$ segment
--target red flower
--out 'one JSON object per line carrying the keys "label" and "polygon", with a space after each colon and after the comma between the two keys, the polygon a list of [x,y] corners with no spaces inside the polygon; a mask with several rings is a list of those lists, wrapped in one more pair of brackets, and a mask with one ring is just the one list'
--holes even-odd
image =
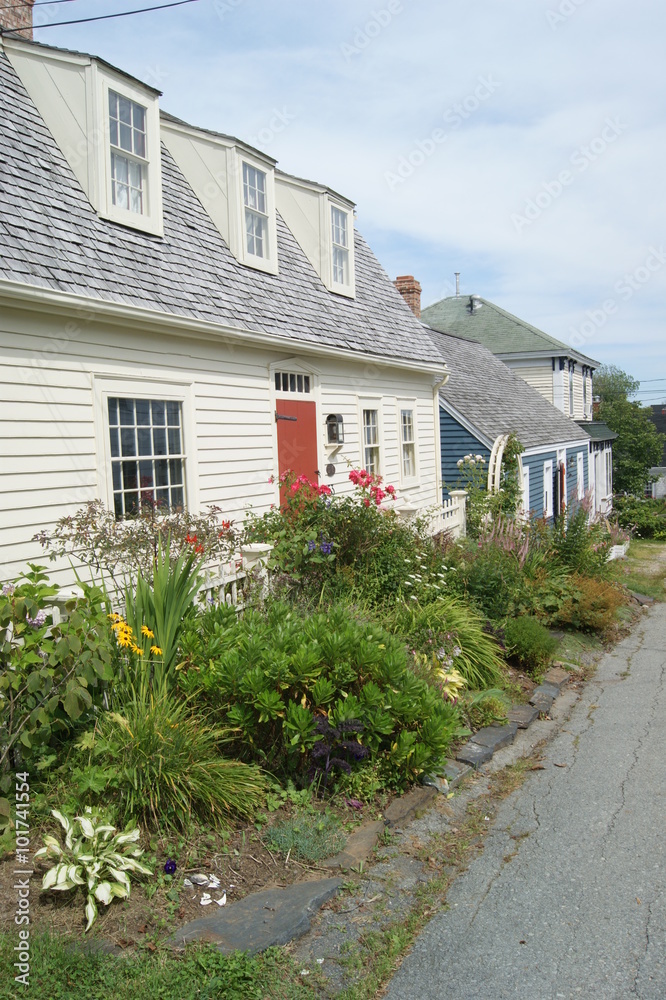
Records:
{"label": "red flower", "polygon": [[198,544],[194,549],[195,553],[199,554],[204,552],[204,548],[203,544]]}
{"label": "red flower", "polygon": [[369,507],[370,505],[370,500],[368,497],[364,497],[366,498],[363,498],[363,502],[366,507]]}
{"label": "red flower", "polygon": [[196,534],[192,536],[188,533],[186,537],[186,543],[194,545],[196,545],[198,540]]}

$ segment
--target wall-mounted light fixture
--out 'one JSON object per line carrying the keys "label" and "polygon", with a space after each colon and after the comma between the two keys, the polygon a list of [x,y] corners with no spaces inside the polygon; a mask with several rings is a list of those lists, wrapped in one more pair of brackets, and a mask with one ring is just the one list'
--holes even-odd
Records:
{"label": "wall-mounted light fixture", "polygon": [[327,443],[330,445],[341,445],[344,441],[344,435],[343,418],[341,414],[329,414],[326,419],[327,437]]}

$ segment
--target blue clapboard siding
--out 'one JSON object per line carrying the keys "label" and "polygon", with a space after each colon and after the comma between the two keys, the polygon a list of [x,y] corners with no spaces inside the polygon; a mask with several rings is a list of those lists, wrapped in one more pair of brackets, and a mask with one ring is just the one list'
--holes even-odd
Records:
{"label": "blue clapboard siding", "polygon": [[523,467],[529,467],[529,488],[530,492],[529,503],[529,509],[537,517],[542,516],[544,507],[544,492],[543,471],[544,461],[553,461],[553,470],[557,466],[557,451],[545,451],[536,455],[522,456]]}
{"label": "blue clapboard siding", "polygon": [[460,471],[456,463],[467,454],[481,454],[488,462],[490,455],[489,449],[485,446],[444,409],[440,405],[441,451],[441,463],[444,500],[448,497],[448,488],[457,488],[460,478]]}

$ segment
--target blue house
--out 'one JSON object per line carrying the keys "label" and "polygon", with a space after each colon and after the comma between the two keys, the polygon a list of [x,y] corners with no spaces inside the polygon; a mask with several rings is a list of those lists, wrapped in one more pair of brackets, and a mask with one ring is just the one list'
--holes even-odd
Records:
{"label": "blue house", "polygon": [[460,484],[461,474],[459,463],[466,455],[480,456],[489,470],[502,439],[513,432],[525,448],[520,458],[523,495],[523,509],[535,515],[550,518],[583,498],[590,483],[590,435],[577,423],[561,412],[485,347],[478,343],[430,329],[430,334],[452,373],[440,390],[441,464],[444,497]]}

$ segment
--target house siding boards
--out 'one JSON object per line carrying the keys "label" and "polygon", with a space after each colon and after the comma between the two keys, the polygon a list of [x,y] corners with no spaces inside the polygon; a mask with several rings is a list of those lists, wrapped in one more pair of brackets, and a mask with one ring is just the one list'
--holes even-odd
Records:
{"label": "house siding boards", "polygon": [[461,473],[456,463],[468,453],[483,455],[487,463],[490,456],[490,450],[484,445],[467,429],[460,424],[444,407],[440,405],[441,463],[442,487],[443,498],[447,499],[450,489],[458,488]]}
{"label": "house siding boards", "polygon": [[[183,413],[184,432],[192,447],[187,448],[188,486],[195,492],[198,508],[218,504],[227,516],[239,522],[249,504],[259,515],[276,502],[277,492],[269,477],[278,472],[275,444],[274,400],[269,372],[271,363],[288,368],[294,357],[251,345],[226,345],[203,340],[136,332],[95,319],[84,324],[75,335],[66,333],[71,321],[7,309],[0,320],[0,348],[4,357],[0,403],[0,455],[3,471],[0,499],[0,561],[4,577],[12,577],[29,561],[44,562],[44,554],[32,536],[99,496],[106,501],[104,457],[107,431],[105,415],[96,408],[96,386],[105,378],[127,383],[127,395],[159,397],[169,387],[180,386],[187,397]],[[321,478],[340,494],[351,492],[348,468],[362,464],[358,398],[376,397],[382,425],[382,469],[387,482],[400,482],[398,419],[400,400],[408,397],[417,412],[419,477],[413,488],[400,490],[401,497],[420,507],[438,503],[432,380],[417,373],[403,374],[377,368],[370,379],[365,364],[318,357],[311,365],[316,379],[313,395],[318,404],[317,424]],[[346,439],[340,451],[331,457],[325,447],[325,416],[330,412],[343,413]],[[64,564],[55,566],[58,582],[73,582],[69,568]],[[337,467],[333,478],[323,474],[328,461]],[[31,387],[28,401],[24,386]]]}
{"label": "house siding boards", "polygon": [[524,468],[529,468],[529,509],[531,513],[538,517],[542,516],[544,511],[544,489],[543,468],[545,462],[552,461],[554,469],[557,461],[557,450],[526,456],[522,455],[522,464]]}
{"label": "house siding boards", "polygon": [[588,464],[589,446],[568,448],[566,454],[567,484],[567,503],[570,505],[577,500],[577,466],[578,462],[577,458],[578,454],[583,454],[583,474],[584,490],[587,491],[589,487],[589,468]]}
{"label": "house siding boards", "polygon": [[553,403],[553,384],[552,369],[550,365],[536,366],[517,366],[507,363],[510,368],[521,378],[542,395],[548,402]]}

